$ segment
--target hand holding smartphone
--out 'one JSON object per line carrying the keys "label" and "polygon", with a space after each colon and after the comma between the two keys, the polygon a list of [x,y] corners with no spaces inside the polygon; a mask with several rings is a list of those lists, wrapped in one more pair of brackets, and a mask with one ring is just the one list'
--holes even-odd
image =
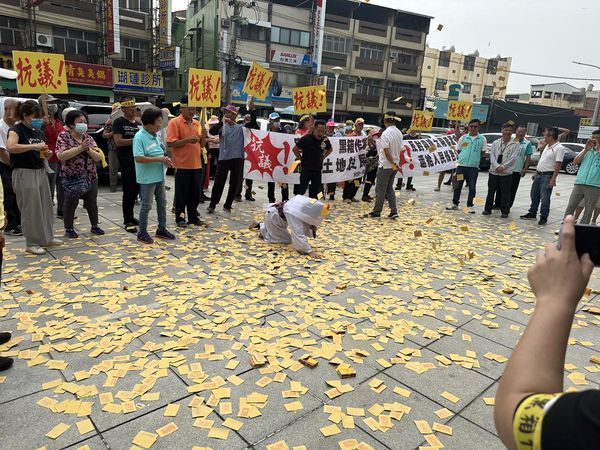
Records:
{"label": "hand holding smartphone", "polygon": [[[576,252],[579,257],[587,253],[595,266],[600,266],[600,226],[587,225],[581,224],[575,224],[575,246]],[[561,238],[559,234],[559,240],[557,244],[558,249],[561,250]]]}

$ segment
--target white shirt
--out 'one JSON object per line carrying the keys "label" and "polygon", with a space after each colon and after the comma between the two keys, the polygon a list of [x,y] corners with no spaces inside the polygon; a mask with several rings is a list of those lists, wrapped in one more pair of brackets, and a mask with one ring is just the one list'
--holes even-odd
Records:
{"label": "white shirt", "polygon": [[403,148],[403,136],[401,131],[395,126],[388,126],[383,132],[380,138],[378,147],[379,167],[383,168],[392,169],[393,167],[386,157],[384,149],[389,149],[392,159],[397,167],[400,165],[400,154]]}
{"label": "white shirt", "polygon": [[543,151],[537,166],[537,172],[553,172],[555,168],[555,163],[563,161],[566,150],[566,148],[557,142],[551,146],[552,145],[547,145]]}
{"label": "white shirt", "polygon": [[0,119],[0,148],[5,149],[6,149],[8,132],[10,127],[5,123],[4,119]]}

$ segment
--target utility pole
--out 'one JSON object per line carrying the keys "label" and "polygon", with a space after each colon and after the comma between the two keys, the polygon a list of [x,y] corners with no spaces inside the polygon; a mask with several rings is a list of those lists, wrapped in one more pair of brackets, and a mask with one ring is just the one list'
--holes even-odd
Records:
{"label": "utility pole", "polygon": [[226,94],[225,99],[228,104],[232,101],[233,68],[236,57],[237,41],[237,32],[238,22],[242,19],[240,15],[242,3],[236,0],[229,0],[229,6],[233,6],[234,10],[231,18],[229,51],[228,54],[226,69],[227,69],[226,78]]}

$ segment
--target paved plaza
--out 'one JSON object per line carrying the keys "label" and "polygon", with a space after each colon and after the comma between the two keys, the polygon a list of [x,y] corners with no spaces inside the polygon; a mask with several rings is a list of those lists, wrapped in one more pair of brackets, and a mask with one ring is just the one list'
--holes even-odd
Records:
{"label": "paved plaza", "polygon": [[[2,355],[16,358],[13,368],[0,374],[1,449],[246,449],[503,449],[493,423],[493,402],[498,382],[512,349],[527,324],[535,304],[525,275],[543,245],[553,241],[575,178],[561,173],[552,200],[552,211],[547,227],[518,219],[528,209],[531,175],[524,178],[510,218],[501,220],[499,211],[488,217],[463,211],[445,211],[451,188],[434,193],[436,175],[415,178],[416,192],[398,192],[400,219],[361,219],[372,205],[342,203],[340,193],[314,244],[325,259],[316,262],[296,253],[291,247],[268,245],[246,226],[260,217],[266,198],[266,184],[255,183],[257,202],[234,203],[234,212],[226,213],[220,204],[212,216],[199,209],[210,227],[176,230],[169,213],[170,226],[178,241],[144,246],[121,228],[121,195],[102,187],[98,198],[104,237],[90,235],[86,210],[78,209],[76,226],[82,236],[50,251],[44,258],[25,255],[23,238],[7,237],[0,304],[0,329],[13,332],[13,340],[0,348]],[[589,361],[597,352],[600,319],[585,310],[600,304],[600,272],[596,271],[575,320],[566,360],[565,389],[599,388],[600,367]],[[479,173],[478,201],[487,193],[487,173]],[[64,230],[58,219],[54,228],[58,237]]]}

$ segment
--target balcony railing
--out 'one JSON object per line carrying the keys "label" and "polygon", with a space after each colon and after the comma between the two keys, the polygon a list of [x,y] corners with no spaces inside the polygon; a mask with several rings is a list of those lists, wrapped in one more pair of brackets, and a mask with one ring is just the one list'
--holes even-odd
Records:
{"label": "balcony railing", "polygon": [[388,28],[387,25],[381,24],[360,20],[359,23],[359,27],[358,32],[364,34],[374,36],[383,37],[387,37],[387,32]]}
{"label": "balcony railing", "polygon": [[355,106],[373,107],[375,108],[379,107],[380,97],[378,96],[373,96],[360,94],[354,93],[356,94],[352,94],[351,101],[352,105]]}
{"label": "balcony railing", "polygon": [[396,28],[394,36],[396,40],[409,41],[407,42],[422,43],[422,37],[423,33],[417,31],[400,28]]}
{"label": "balcony railing", "polygon": [[377,72],[383,72],[384,68],[384,60],[377,60],[368,58],[356,57],[354,67],[359,70],[365,70]]}
{"label": "balcony railing", "polygon": [[331,14],[326,14],[325,19],[325,28],[332,28],[344,30],[350,30],[350,17],[344,17]]}
{"label": "balcony railing", "polygon": [[406,64],[395,62],[391,65],[391,74],[410,76],[418,76],[418,66],[409,64]]}
{"label": "balcony railing", "polygon": [[349,55],[337,53],[324,51],[322,57],[322,64],[325,65],[338,66],[345,67],[347,64],[347,56]]}

